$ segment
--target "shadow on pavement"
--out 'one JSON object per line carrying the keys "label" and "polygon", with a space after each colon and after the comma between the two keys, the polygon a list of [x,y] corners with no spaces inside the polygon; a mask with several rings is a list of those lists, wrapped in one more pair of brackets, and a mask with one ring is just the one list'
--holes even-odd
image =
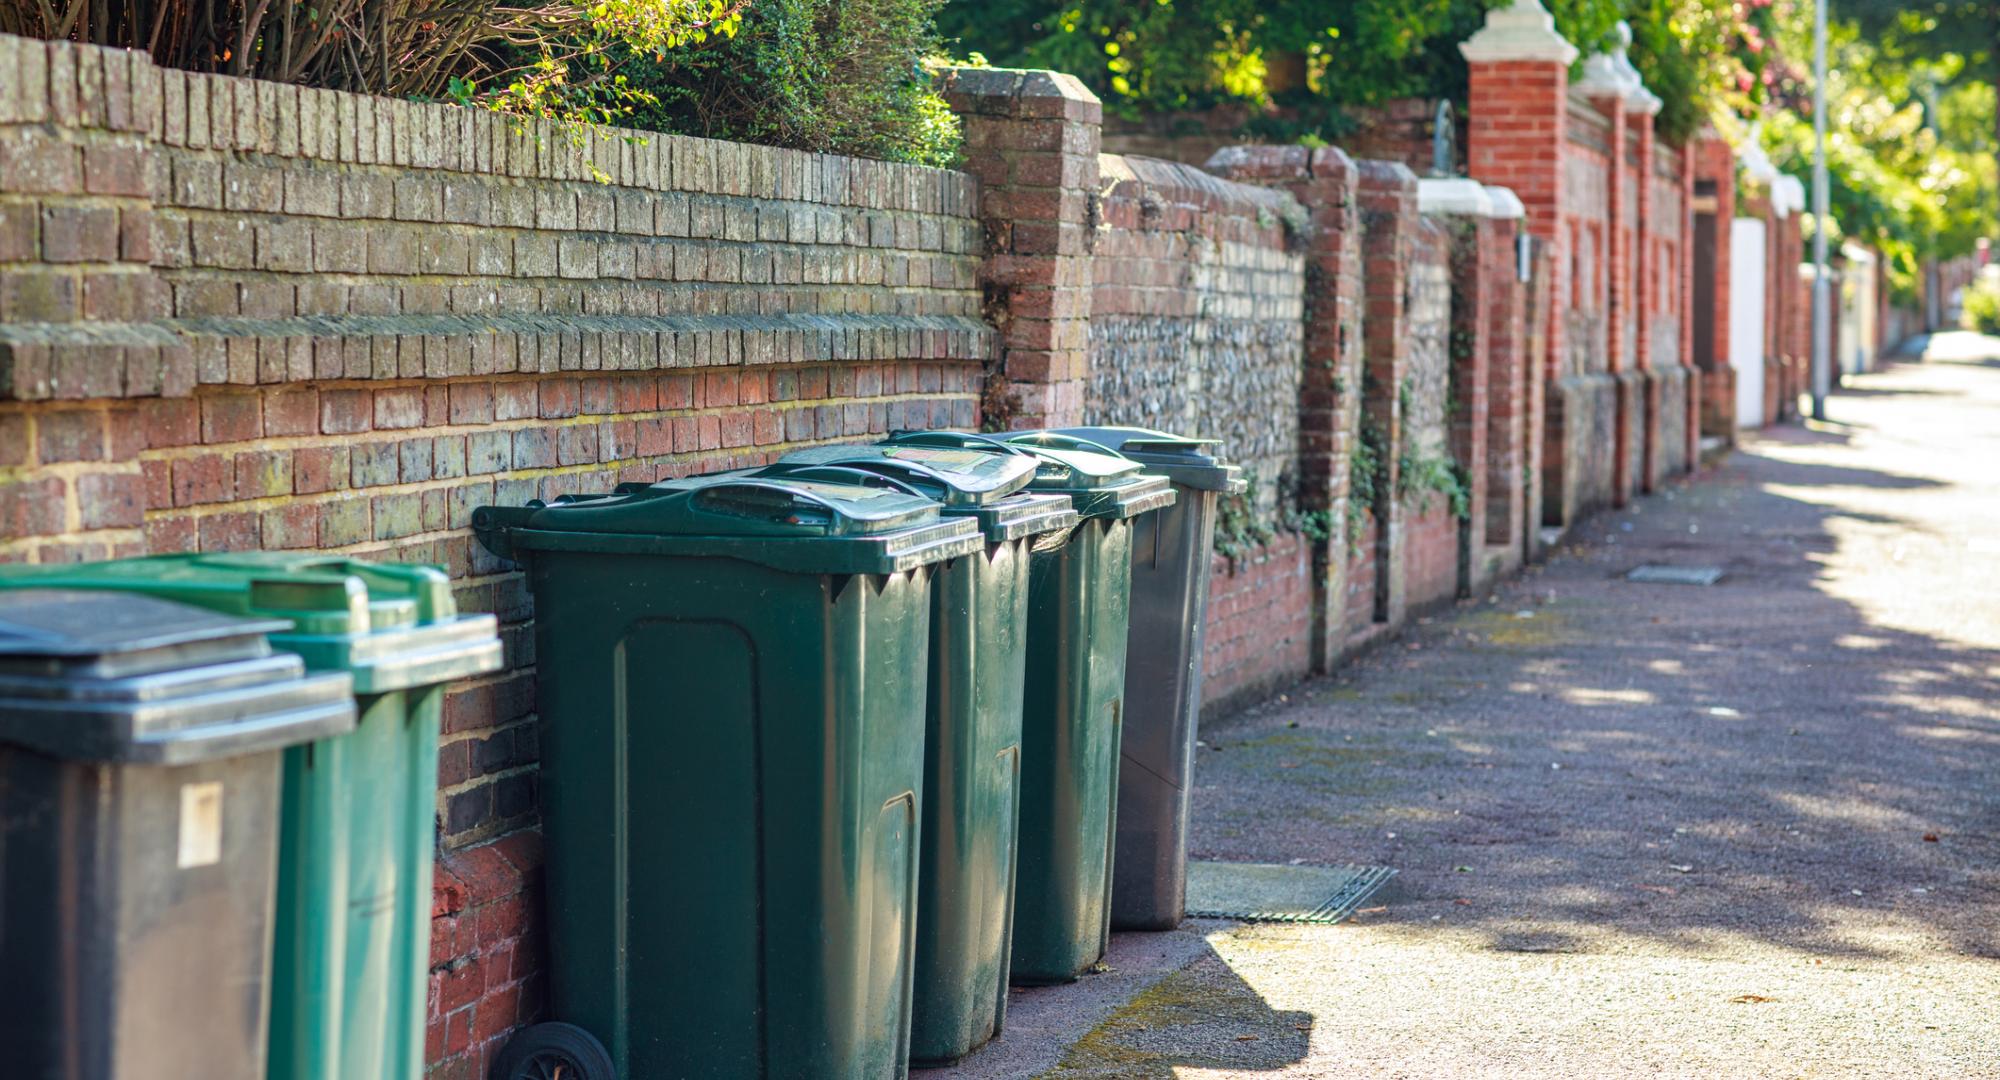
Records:
{"label": "shadow on pavement", "polygon": [[[1495,601],[1434,620],[1329,678],[1297,687],[1288,702],[1206,727],[1195,792],[1194,854],[1199,858],[1395,865],[1408,900],[1367,921],[1373,933],[1430,934],[1441,924],[1478,933],[1497,952],[1601,952],[1640,937],[1707,954],[1743,938],[1816,956],[1878,957],[1913,949],[2000,958],[2000,651],[1894,626],[1872,607],[1897,603],[1893,585],[1857,604],[1850,545],[1881,543],[1885,571],[1902,536],[1935,539],[1939,519],[1904,515],[1908,499],[1994,497],[1895,469],[1790,461],[1783,446],[1839,443],[1846,435],[1789,429],[1763,451],[1741,452],[1701,481],[1585,523],[1560,559],[1503,589]],[[1628,583],[1618,575],[1640,562],[1723,565],[1729,576],[1710,588]]]}

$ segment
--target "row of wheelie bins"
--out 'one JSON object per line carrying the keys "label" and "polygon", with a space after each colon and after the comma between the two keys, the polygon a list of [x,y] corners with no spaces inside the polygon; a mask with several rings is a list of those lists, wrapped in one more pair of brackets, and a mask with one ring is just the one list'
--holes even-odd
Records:
{"label": "row of wheelie bins", "polygon": [[1199,700],[1200,635],[1216,501],[1241,483],[1208,442],[1126,427],[992,434],[901,432],[879,443],[803,449],[767,466],[475,511],[478,542],[525,569],[535,606],[553,1020],[521,1032],[497,1056],[494,1077],[884,1077],[961,1058],[1000,1032],[1009,985],[1072,981],[1102,958],[1111,927],[1170,928],[1182,917],[1188,772]]}
{"label": "row of wheelie bins", "polygon": [[500,668],[501,646],[492,615],[457,613],[446,575],[434,567],[376,564],[334,556],[246,553],[157,556],[78,565],[0,567],[0,1043],[8,1059],[0,1074],[32,1080],[154,1080],[158,1078],[344,1080],[422,1076],[430,942],[435,792],[442,702],[448,683]]}
{"label": "row of wheelie bins", "polygon": [[[525,568],[535,598],[552,1014],[503,1048],[494,1077],[882,1077],[962,1057],[1000,1032],[1008,985],[1072,980],[1102,957],[1109,928],[1169,929],[1183,911],[1188,771],[1198,704],[1202,607],[1217,498],[1241,484],[1204,441],[1123,427],[988,435],[936,431],[795,452],[773,466],[476,511],[478,541]],[[320,555],[247,553],[156,556],[68,566],[0,566],[0,972],[0,1038],[13,1077],[100,1080],[176,1077],[354,1080],[422,1075],[439,728],[446,686],[501,666],[493,617],[458,613],[441,570]]]}

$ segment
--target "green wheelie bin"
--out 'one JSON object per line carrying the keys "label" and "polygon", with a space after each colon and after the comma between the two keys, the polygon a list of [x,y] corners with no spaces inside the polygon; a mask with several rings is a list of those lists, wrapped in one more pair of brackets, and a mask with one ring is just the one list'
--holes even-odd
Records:
{"label": "green wheelie bin", "polygon": [[1052,435],[1029,442],[956,432],[915,432],[894,436],[891,445],[938,446],[1035,455],[1038,473],[1029,490],[1069,495],[1081,521],[1060,542],[1038,543],[1031,560],[1022,750],[1022,778],[1011,980],[1022,985],[1072,981],[1100,959],[1106,947],[1115,824],[1114,811],[1123,705],[1133,518],[1172,505],[1175,496],[1166,478],[1147,474],[1138,463]]}
{"label": "green wheelie bin", "polygon": [[1035,476],[1038,459],[1025,452],[1009,454],[941,447],[841,445],[805,449],[787,455],[762,475],[840,475],[828,470],[854,470],[887,478],[943,504],[945,517],[964,516],[977,522],[985,539],[985,552],[941,563],[933,579],[921,856],[914,963],[911,1059],[915,1065],[940,1065],[959,1059],[1000,1033],[1009,981],[1031,549],[1040,536],[1065,536],[1078,520],[1067,496],[1021,491]]}
{"label": "green wheelie bin", "polygon": [[289,620],[291,628],[269,635],[272,646],[299,656],[309,670],[350,674],[359,721],[352,732],[296,746],[284,755],[269,1045],[271,1076],[299,1080],[357,1080],[420,1075],[424,1059],[426,993],[429,967],[439,734],[445,688],[453,680],[498,670],[502,657],[493,615],[457,613],[447,576],[436,567],[368,562],[335,555],[272,552],[161,555],[78,565],[0,568],[0,587],[54,586],[140,593],[227,613]]}
{"label": "green wheelie bin", "polygon": [[973,520],[942,517],[934,501],[888,487],[737,474],[663,483],[628,493],[474,511],[474,533],[487,549],[524,566],[535,605],[552,1012],[559,1022],[526,1029],[503,1049],[495,1077],[709,1077],[894,1077],[906,1072],[920,826],[931,574],[936,563],[981,552],[985,542]]}
{"label": "green wheelie bin", "polygon": [[1178,495],[1174,507],[1140,519],[1135,529],[1125,713],[1117,812],[1116,872],[1112,890],[1111,925],[1116,930],[1169,930],[1179,925],[1185,911],[1189,794],[1202,684],[1202,654],[1215,524],[1222,496],[1246,490],[1240,468],[1226,464],[1215,452],[1217,442],[1134,427],[1061,428],[1056,434],[1081,438],[1119,452],[1168,477]]}

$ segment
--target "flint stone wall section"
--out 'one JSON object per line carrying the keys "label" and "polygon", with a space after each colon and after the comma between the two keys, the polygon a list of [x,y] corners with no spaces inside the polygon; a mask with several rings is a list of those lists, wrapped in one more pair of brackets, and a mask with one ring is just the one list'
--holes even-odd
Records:
{"label": "flint stone wall section", "polygon": [[1230,182],[1191,166],[1152,159],[1107,155],[1099,160],[1105,188],[1092,268],[1093,294],[1089,341],[1091,382],[1084,415],[1088,424],[1131,424],[1222,439],[1231,461],[1246,467],[1260,519],[1271,520],[1291,494],[1299,441],[1299,386],[1304,314],[1305,255],[1293,236],[1304,216],[1293,197],[1279,191]]}

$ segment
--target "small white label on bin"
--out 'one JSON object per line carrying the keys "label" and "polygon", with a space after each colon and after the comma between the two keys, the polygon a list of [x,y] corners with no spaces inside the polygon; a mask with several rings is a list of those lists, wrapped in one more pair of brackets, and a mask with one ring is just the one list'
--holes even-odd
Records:
{"label": "small white label on bin", "polygon": [[221,849],[223,785],[219,780],[181,786],[178,852],[178,867],[184,869],[213,865],[221,860]]}

